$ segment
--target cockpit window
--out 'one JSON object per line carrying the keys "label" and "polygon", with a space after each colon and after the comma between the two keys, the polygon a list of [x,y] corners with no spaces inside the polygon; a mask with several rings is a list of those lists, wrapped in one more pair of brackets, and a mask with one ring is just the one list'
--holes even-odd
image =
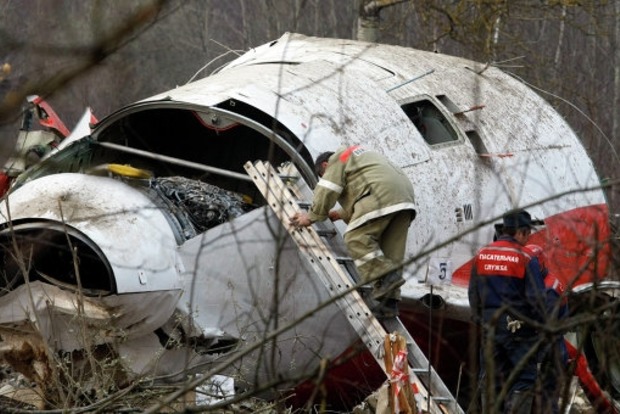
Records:
{"label": "cockpit window", "polygon": [[457,141],[458,137],[457,133],[441,111],[429,100],[426,99],[409,103],[400,106],[429,145],[434,145],[449,142]]}

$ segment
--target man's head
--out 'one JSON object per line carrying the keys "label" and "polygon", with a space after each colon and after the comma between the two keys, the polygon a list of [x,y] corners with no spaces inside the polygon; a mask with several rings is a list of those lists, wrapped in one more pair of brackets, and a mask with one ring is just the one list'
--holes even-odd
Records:
{"label": "man's head", "polygon": [[322,177],[327,167],[328,161],[330,157],[335,153],[333,152],[327,151],[329,152],[324,152],[318,155],[315,161],[315,170],[316,174],[320,177]]}
{"label": "man's head", "polygon": [[513,236],[520,244],[525,245],[534,225],[532,221],[531,216],[526,210],[519,210],[515,211],[510,211],[503,216],[503,224],[502,233]]}

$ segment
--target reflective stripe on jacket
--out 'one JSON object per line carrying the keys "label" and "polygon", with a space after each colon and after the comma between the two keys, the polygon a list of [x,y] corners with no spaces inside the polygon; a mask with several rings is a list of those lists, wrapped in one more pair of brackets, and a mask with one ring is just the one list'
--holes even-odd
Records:
{"label": "reflective stripe on jacket", "polygon": [[478,318],[482,318],[482,315],[490,315],[495,310],[506,307],[507,312],[527,317],[540,322],[545,321],[546,307],[546,291],[537,259],[530,256],[529,251],[522,246],[512,237],[503,235],[498,240],[483,248],[478,252],[474,259],[468,292],[470,305]]}
{"label": "reflective stripe on jacket", "polygon": [[309,212],[309,218],[313,221],[321,221],[326,219],[331,208],[338,202],[341,206],[340,215],[343,220],[348,223],[347,231],[359,227],[370,220],[403,210],[411,210],[415,213],[414,191],[411,182],[402,170],[394,165],[382,155],[358,145],[340,149],[332,155],[328,161],[328,165],[323,176],[319,181],[314,191],[313,203]]}

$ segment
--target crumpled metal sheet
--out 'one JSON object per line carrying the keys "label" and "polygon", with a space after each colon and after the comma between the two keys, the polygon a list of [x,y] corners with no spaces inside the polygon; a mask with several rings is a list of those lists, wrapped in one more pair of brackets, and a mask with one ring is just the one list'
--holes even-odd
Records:
{"label": "crumpled metal sheet", "polygon": [[198,233],[200,233],[241,215],[253,208],[250,204],[244,202],[241,195],[198,180],[194,180],[179,176],[155,178],[150,181],[150,186],[155,189],[177,207],[183,210]]}

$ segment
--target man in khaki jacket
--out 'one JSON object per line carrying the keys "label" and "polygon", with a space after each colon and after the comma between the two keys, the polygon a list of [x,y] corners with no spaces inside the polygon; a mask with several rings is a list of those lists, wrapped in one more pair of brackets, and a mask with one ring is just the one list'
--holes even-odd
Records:
{"label": "man in khaki jacket", "polygon": [[[397,315],[397,303],[400,299],[400,286],[405,283],[401,273],[406,247],[408,228],[415,217],[414,190],[410,181],[403,171],[393,164],[381,154],[356,145],[333,152],[322,153],[316,158],[315,167],[320,179],[314,191],[313,203],[308,213],[298,213],[290,219],[292,224],[299,227],[306,227],[317,221],[323,221],[329,217],[332,221],[342,219],[348,224],[344,237],[349,253],[354,260],[363,282],[374,282],[371,296],[382,304],[375,312],[379,317],[392,317]],[[341,209],[329,211],[337,201],[341,205]]]}

